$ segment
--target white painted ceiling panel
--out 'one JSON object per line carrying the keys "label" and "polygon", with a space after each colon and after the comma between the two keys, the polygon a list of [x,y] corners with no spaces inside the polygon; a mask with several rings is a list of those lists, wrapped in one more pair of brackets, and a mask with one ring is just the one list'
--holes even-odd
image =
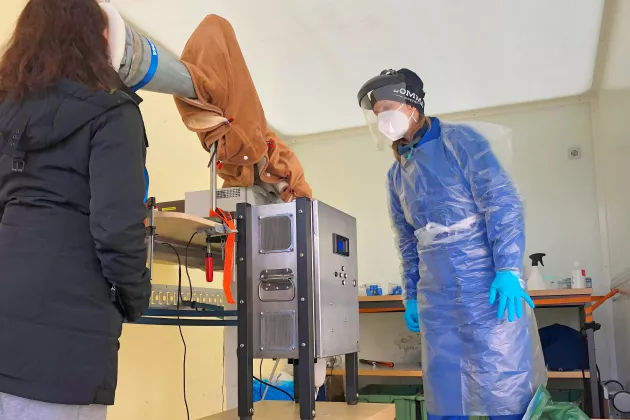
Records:
{"label": "white painted ceiling panel", "polygon": [[347,128],[365,124],[355,94],[364,82],[384,69],[406,67],[416,71],[425,82],[427,114],[442,114],[582,94],[591,88],[604,0],[539,0],[517,1],[493,0],[411,0],[262,0],[111,0],[128,20],[150,37],[179,55],[190,35],[206,14],[218,14],[232,22],[270,123],[282,133],[294,136]]}

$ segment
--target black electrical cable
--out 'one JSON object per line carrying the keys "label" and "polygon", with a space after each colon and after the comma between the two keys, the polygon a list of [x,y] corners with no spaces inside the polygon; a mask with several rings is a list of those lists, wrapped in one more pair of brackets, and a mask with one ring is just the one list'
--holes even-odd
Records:
{"label": "black electrical cable", "polygon": [[193,291],[193,290],[191,278],[189,273],[188,260],[188,251],[193,239],[198,233],[199,232],[194,232],[191,236],[186,246],[185,251],[185,271],[188,279],[190,292],[190,300],[192,303]]}
{"label": "black electrical cable", "polygon": [[270,384],[264,381],[263,381],[255,376],[252,378],[257,381],[261,384],[267,386],[280,392],[281,392],[287,396],[293,401],[295,401],[295,398],[289,394],[289,393],[282,389],[276,386]]}
{"label": "black electrical cable", "polygon": [[[190,413],[188,404],[187,400],[186,381],[186,370],[187,348],[181,325],[178,325],[180,335],[183,345],[184,349],[183,360],[183,392],[184,402],[186,410],[187,415],[187,419],[190,420]],[[171,244],[164,242],[157,242],[170,247],[175,253],[177,257],[178,263],[178,281],[177,302],[176,307],[179,312],[181,302],[183,301],[181,293],[182,285],[182,265],[180,256],[178,252],[175,247]],[[177,316],[178,321],[180,319],[179,314]]]}

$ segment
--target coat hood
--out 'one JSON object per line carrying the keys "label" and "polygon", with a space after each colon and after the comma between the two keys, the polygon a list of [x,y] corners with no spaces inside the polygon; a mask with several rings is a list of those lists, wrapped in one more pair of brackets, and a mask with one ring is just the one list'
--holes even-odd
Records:
{"label": "coat hood", "polygon": [[9,96],[0,103],[0,147],[4,147],[12,132],[28,121],[25,132],[25,136],[20,143],[20,148],[26,152],[46,149],[52,147],[61,142],[86,124],[108,111],[128,102],[139,104],[139,98],[132,98],[128,92],[117,90],[111,93],[100,91],[95,91],[81,84],[63,79],[54,86],[38,92],[29,94],[20,101],[15,101]]}

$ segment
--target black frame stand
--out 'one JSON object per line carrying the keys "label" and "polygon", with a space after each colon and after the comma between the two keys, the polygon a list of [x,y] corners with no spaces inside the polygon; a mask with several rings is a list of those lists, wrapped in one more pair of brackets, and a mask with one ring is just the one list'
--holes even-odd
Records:
{"label": "black frame stand", "polygon": [[358,402],[358,353],[345,354],[345,369],[346,383],[345,387],[346,395],[346,400],[348,405],[356,405]]}
{"label": "black frame stand", "polygon": [[581,330],[586,344],[586,357],[588,357],[590,378],[584,381],[584,389],[586,398],[585,411],[593,419],[601,418],[602,408],[600,398],[599,386],[601,379],[598,372],[595,345],[595,338],[594,333],[601,328],[601,325],[594,322],[585,323],[587,317],[585,311],[585,305],[579,306],[579,314]]}
{"label": "black frame stand", "polygon": [[[288,360],[293,364],[294,380],[294,399],[299,404],[300,420],[313,420],[315,416],[315,390],[314,377],[315,349],[313,277],[313,245],[311,240],[312,226],[312,201],[307,198],[297,198],[296,203],[296,235],[298,310],[298,360]],[[254,414],[253,393],[253,301],[249,283],[254,279],[252,269],[252,209],[250,204],[239,203],[236,210],[237,220],[237,291],[238,345],[237,349],[238,361],[238,415],[240,420],[251,420]],[[345,354],[346,378],[346,397],[348,405],[356,405],[358,398],[358,353]]]}
{"label": "black frame stand", "polygon": [[298,341],[299,345],[298,352],[299,362],[297,366],[299,386],[298,391],[301,420],[312,420],[315,416],[315,400],[314,369],[315,357],[314,314],[313,269],[312,265],[313,259],[313,253],[311,237],[312,227],[312,205],[310,200],[306,198],[297,198],[296,203],[297,212],[296,219],[296,251],[298,255],[297,264],[298,319]]}
{"label": "black frame stand", "polygon": [[237,370],[238,386],[238,415],[240,420],[251,420],[254,413],[253,401],[253,300],[248,288],[253,278],[252,273],[251,243],[252,237],[252,212],[251,205],[246,203],[238,203],[237,208],[237,260],[236,264],[237,276],[237,318],[238,322],[237,337],[238,345],[237,352],[238,366]]}

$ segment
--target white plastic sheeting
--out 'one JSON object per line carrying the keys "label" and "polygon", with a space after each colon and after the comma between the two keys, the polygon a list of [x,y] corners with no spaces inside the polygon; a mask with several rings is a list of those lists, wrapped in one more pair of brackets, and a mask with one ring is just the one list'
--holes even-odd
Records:
{"label": "white plastic sheeting", "polygon": [[530,0],[526,1],[480,0],[473,1],[451,0],[434,1],[372,0],[333,1],[329,0],[188,0],[176,2],[169,0],[112,0],[126,19],[174,53],[179,54],[193,30],[205,15],[214,13],[227,18],[234,27],[270,123],[282,133],[295,136],[348,128],[365,124],[356,100],[356,92],[363,82],[383,69],[405,67],[415,70],[425,81],[427,114],[442,114],[582,94],[591,88],[604,0]]}

